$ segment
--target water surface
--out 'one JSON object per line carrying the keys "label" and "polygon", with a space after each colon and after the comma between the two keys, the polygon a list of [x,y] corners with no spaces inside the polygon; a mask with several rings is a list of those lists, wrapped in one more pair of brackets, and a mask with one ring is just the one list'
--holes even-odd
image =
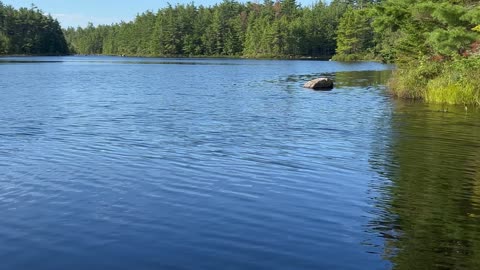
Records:
{"label": "water surface", "polygon": [[[206,59],[159,59],[103,57],[0,57],[0,208],[3,214],[0,223],[0,258],[5,269],[450,269],[473,269],[479,257],[480,195],[478,186],[480,114],[474,108],[432,106],[395,101],[386,93],[384,85],[392,67],[375,63],[346,64],[337,62]],[[336,81],[336,88],[328,92],[310,91],[301,87],[305,81],[318,76],[330,76]]]}

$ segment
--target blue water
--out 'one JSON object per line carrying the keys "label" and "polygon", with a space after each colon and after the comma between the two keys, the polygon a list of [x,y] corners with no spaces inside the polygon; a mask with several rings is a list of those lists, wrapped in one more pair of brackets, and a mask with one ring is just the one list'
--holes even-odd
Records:
{"label": "blue water", "polygon": [[[396,105],[383,86],[392,66],[368,62],[350,64],[316,61],[231,60],[223,59],[157,59],[102,57],[25,57],[21,58],[0,58],[0,243],[1,269],[327,269],[390,269],[396,265],[387,255],[390,244],[377,220],[398,215],[382,208],[391,195],[385,193],[395,179],[372,161],[397,163],[389,159],[392,134],[397,134],[391,124],[403,111],[395,115]],[[337,82],[337,87],[327,93],[302,88],[304,81],[318,76],[329,76]]]}

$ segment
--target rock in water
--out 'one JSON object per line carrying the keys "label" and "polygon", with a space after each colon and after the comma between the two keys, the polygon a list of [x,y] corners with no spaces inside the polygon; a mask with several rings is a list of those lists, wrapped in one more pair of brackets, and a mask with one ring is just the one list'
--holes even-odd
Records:
{"label": "rock in water", "polygon": [[321,89],[322,90],[331,90],[333,87],[333,82],[331,79],[327,78],[318,78],[313,80],[312,80],[304,84],[304,88],[308,88],[317,90]]}

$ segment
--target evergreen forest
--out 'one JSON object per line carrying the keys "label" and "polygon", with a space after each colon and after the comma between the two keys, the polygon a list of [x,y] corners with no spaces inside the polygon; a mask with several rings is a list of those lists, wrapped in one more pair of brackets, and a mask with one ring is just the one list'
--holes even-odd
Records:
{"label": "evergreen forest", "polygon": [[25,8],[15,9],[11,6],[5,5],[0,0],[0,55],[63,55],[69,52],[65,37],[61,27],[58,21],[54,19],[49,15],[44,15],[43,11],[32,5],[32,8]]}
{"label": "evergreen forest", "polygon": [[138,15],[133,21],[95,27],[91,24],[84,28],[68,28],[65,36],[79,54],[135,55],[148,56],[219,56],[242,57],[269,57],[284,58],[306,56],[310,57],[329,56],[335,54],[337,29],[343,15],[350,5],[357,5],[357,1],[333,1],[329,4],[319,2],[309,7],[303,8],[293,0],[272,1],[266,0],[262,4],[252,2],[242,3],[230,0],[226,0],[212,7],[197,6],[193,4],[168,6],[155,13],[150,11]]}

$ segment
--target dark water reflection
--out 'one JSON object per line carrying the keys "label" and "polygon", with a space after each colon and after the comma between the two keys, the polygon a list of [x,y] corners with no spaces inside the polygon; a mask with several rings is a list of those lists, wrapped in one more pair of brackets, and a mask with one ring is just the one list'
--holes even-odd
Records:
{"label": "dark water reflection", "polygon": [[391,130],[386,133],[384,144],[379,142],[370,162],[372,167],[379,172],[384,182],[374,184],[375,188],[381,191],[382,196],[373,199],[378,207],[378,218],[371,223],[371,228],[386,239],[384,257],[392,261],[395,269],[478,269],[480,262],[480,114],[477,109],[470,109],[467,113],[463,107],[432,105],[395,101],[392,111]]}

